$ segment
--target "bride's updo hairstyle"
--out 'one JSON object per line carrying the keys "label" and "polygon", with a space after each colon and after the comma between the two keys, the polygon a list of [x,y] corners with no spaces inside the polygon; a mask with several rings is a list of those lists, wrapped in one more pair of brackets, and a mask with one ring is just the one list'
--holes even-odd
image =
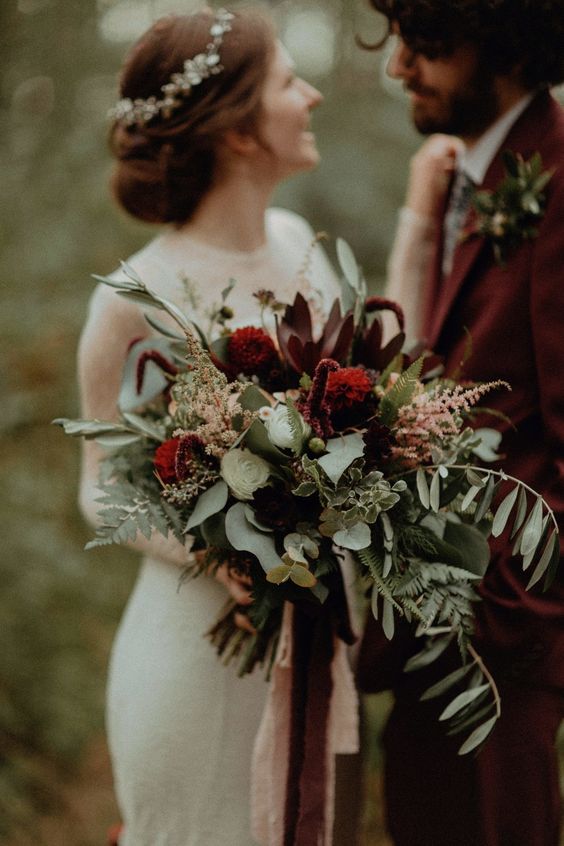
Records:
{"label": "bride's updo hairstyle", "polygon": [[[219,52],[222,70],[193,87],[169,116],[160,113],[148,121],[131,123],[115,118],[110,133],[110,147],[117,161],[111,180],[113,193],[121,206],[138,219],[152,223],[183,223],[189,220],[211,185],[215,174],[216,147],[224,132],[233,128],[254,131],[260,113],[262,88],[275,43],[274,30],[269,21],[255,10],[234,12],[230,31],[225,33]],[[121,98],[144,99],[161,96],[161,87],[169,82],[174,75],[182,72],[185,61],[205,52],[211,40],[210,29],[214,23],[214,13],[207,9],[192,15],[169,15],[156,21],[134,46],[126,57],[120,81]]]}

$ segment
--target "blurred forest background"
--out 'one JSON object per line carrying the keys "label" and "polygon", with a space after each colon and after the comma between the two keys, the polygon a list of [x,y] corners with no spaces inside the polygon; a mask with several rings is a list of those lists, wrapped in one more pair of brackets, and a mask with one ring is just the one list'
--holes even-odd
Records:
{"label": "blurred forest background", "polygon": [[[137,572],[136,557],[119,548],[86,553],[82,549],[90,534],[77,512],[78,443],[49,425],[53,417],[78,415],[74,351],[93,285],[92,273],[106,274],[149,239],[155,231],[125,218],[111,203],[106,186],[111,165],[106,142],[106,111],[115,102],[120,62],[126,49],[157,16],[172,11],[188,12],[202,5],[191,0],[4,0],[0,5],[0,168],[3,201],[0,205],[0,276],[2,287],[2,396],[0,466],[2,540],[0,622],[3,639],[0,654],[0,841],[8,846],[102,846],[108,826],[117,820],[103,731],[103,710],[106,663],[114,631]],[[409,157],[418,145],[400,89],[384,82],[382,55],[362,51],[355,43],[356,34],[375,41],[383,30],[365,0],[284,0],[269,4],[300,73],[322,89],[326,101],[313,118],[323,159],[320,168],[283,186],[275,202],[304,214],[315,228],[349,239],[376,290],[380,286],[405,185]],[[383,718],[387,700],[370,698],[370,775],[378,792],[376,731]],[[367,845],[384,844],[378,801],[366,811]]]}

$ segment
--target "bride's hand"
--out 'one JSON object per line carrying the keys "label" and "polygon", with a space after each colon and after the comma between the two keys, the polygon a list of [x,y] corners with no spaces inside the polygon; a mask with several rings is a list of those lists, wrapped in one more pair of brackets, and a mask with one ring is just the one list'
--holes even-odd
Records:
{"label": "bride's hand", "polygon": [[[239,573],[232,567],[225,563],[219,566],[215,571],[215,577],[227,590],[231,596],[239,606],[245,607],[251,604],[253,600],[251,594],[252,580],[248,577]],[[242,609],[235,613],[234,619],[237,626],[242,629],[255,635],[256,631],[247,616]]]}
{"label": "bride's hand", "polygon": [[411,159],[410,168],[410,175],[405,205],[410,209],[423,217],[435,219],[441,214],[442,202],[446,193],[452,173],[456,165],[456,159],[463,148],[462,141],[452,136],[436,134],[431,136]]}

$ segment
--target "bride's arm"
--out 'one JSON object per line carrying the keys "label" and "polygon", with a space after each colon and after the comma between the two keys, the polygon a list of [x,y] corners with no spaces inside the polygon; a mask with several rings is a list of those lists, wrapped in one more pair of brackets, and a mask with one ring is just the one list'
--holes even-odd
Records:
{"label": "bride's arm", "polygon": [[[78,353],[78,370],[81,401],[81,417],[114,420],[118,419],[117,403],[123,368],[131,342],[150,335],[149,328],[139,308],[104,286],[99,286],[92,298],[88,317],[81,336]],[[83,440],[79,502],[83,515],[93,525],[100,521],[97,515],[100,505],[95,499],[101,494],[98,485],[99,462],[107,452],[93,440]],[[187,563],[188,555],[183,545],[171,534],[166,538],[155,531],[149,540],[138,534],[131,547],[154,558],[163,559],[180,566]]]}
{"label": "bride's arm", "polygon": [[411,160],[409,183],[404,207],[400,210],[394,243],[389,258],[387,270],[386,297],[401,303],[405,313],[408,345],[419,339],[425,293],[424,284],[428,275],[435,248],[441,212],[449,182],[461,144],[458,140],[450,136],[433,135],[420,149]]}

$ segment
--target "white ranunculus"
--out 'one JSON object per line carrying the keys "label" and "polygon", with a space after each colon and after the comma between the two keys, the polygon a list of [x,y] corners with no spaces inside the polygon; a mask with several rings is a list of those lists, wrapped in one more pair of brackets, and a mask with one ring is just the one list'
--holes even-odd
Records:
{"label": "white ranunculus", "polygon": [[[288,409],[286,405],[281,404],[274,408],[264,421],[270,441],[276,446],[280,448],[292,448],[293,442],[293,438]],[[308,438],[312,430],[300,414],[300,418],[302,429],[302,440]]]}
{"label": "white ranunculus", "polygon": [[237,499],[242,500],[250,500],[257,489],[266,485],[270,474],[270,468],[266,461],[248,450],[240,449],[232,449],[225,454],[221,461],[221,475]]}

